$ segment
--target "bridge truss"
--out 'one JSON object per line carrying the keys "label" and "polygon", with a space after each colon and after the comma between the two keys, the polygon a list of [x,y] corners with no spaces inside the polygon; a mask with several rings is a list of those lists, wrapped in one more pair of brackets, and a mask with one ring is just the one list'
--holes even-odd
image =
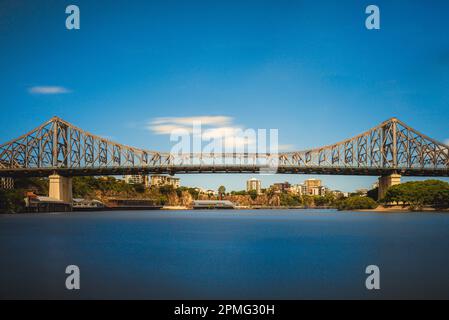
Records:
{"label": "bridge truss", "polygon": [[164,173],[174,174],[179,173],[241,173],[258,172],[331,174],[364,175],[387,175],[393,173],[414,176],[449,176],[449,146],[421,134],[394,117],[363,133],[335,144],[303,151],[273,154],[263,153],[202,153],[174,154],[140,149],[113,142],[85,131],[55,116],[42,125],[18,138],[0,146],[0,177],[37,176],[47,176],[53,173],[69,176],[86,175],[106,175]]}

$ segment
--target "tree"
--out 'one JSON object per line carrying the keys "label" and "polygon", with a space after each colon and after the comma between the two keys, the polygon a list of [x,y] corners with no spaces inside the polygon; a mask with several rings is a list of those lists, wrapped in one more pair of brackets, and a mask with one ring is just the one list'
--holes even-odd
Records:
{"label": "tree", "polygon": [[8,190],[0,190],[0,212],[7,213],[16,213],[25,211],[24,193],[24,189]]}
{"label": "tree", "polygon": [[219,197],[220,195],[220,200],[222,200],[223,196],[224,194],[225,196],[226,189],[222,184],[218,189]]}
{"label": "tree", "polygon": [[292,207],[296,206],[300,206],[302,203],[301,197],[297,195],[293,195],[289,193],[283,193],[281,194],[280,195],[280,204],[283,206],[288,206]]}
{"label": "tree", "polygon": [[341,201],[338,205],[338,209],[341,210],[348,210],[367,209],[374,209],[378,206],[377,202],[372,199],[368,197],[357,196],[353,196]]}
{"label": "tree", "polygon": [[145,191],[145,185],[143,184],[135,184],[134,187],[135,191],[139,193],[144,193]]}
{"label": "tree", "polygon": [[172,185],[164,185],[160,187],[159,186],[159,190],[161,194],[167,196],[171,193],[174,192],[174,189]]}
{"label": "tree", "polygon": [[302,202],[304,206],[309,207],[313,206],[314,204],[314,197],[309,195],[305,195],[303,196],[302,197]]}
{"label": "tree", "polygon": [[372,199],[376,201],[380,200],[378,198],[378,187],[377,187],[375,188],[374,188],[368,191],[367,196],[368,197],[372,198]]}
{"label": "tree", "polygon": [[256,199],[258,195],[256,190],[250,190],[248,193],[252,200],[255,200]]}
{"label": "tree", "polygon": [[409,182],[393,186],[388,189],[383,200],[386,203],[392,203],[401,204],[405,206],[407,205],[413,208],[419,209],[425,206],[431,206],[435,208],[449,208],[449,184],[439,180],[427,180],[425,181],[417,181]]}

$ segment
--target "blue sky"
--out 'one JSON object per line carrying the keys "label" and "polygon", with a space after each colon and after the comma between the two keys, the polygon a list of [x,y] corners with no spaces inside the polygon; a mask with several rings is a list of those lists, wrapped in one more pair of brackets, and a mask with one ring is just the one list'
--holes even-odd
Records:
{"label": "blue sky", "polygon": [[[0,141],[4,142],[25,132],[55,115],[91,132],[133,146],[164,151],[171,147],[168,135],[157,134],[151,124],[157,118],[213,116],[227,117],[229,125],[245,128],[279,128],[279,143],[294,149],[303,149],[332,143],[362,132],[393,116],[438,140],[449,140],[449,38],[447,34],[449,19],[449,1],[441,1],[214,1],[0,1],[0,82],[1,94]],[[214,188],[223,183],[229,189],[243,189],[245,180],[251,176],[181,175],[182,184]],[[377,178],[370,177],[321,176],[326,184],[333,188],[348,190],[370,186]],[[379,5],[381,13],[381,30],[368,31],[365,27],[365,7],[370,4]],[[78,5],[81,12],[81,29],[68,31],[65,27],[65,7],[70,4]],[[275,181],[301,182],[308,176],[277,176],[262,177],[264,187]]]}

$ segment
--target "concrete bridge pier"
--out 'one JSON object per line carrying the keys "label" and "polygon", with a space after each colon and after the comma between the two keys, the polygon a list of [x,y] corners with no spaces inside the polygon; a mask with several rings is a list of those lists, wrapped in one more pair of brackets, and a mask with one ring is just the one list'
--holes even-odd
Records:
{"label": "concrete bridge pier", "polygon": [[72,205],[72,177],[64,177],[57,174],[53,174],[49,176],[49,197],[61,200]]}
{"label": "concrete bridge pier", "polygon": [[394,173],[386,176],[383,176],[379,177],[378,192],[378,200],[383,199],[386,194],[388,188],[392,186],[397,185],[401,183],[401,175],[399,174]]}

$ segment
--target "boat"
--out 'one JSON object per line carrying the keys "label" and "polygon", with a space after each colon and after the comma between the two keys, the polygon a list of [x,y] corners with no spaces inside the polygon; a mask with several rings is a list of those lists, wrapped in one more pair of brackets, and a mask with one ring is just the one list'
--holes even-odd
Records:
{"label": "boat", "polygon": [[235,209],[235,204],[228,200],[194,200],[193,203],[193,209]]}

